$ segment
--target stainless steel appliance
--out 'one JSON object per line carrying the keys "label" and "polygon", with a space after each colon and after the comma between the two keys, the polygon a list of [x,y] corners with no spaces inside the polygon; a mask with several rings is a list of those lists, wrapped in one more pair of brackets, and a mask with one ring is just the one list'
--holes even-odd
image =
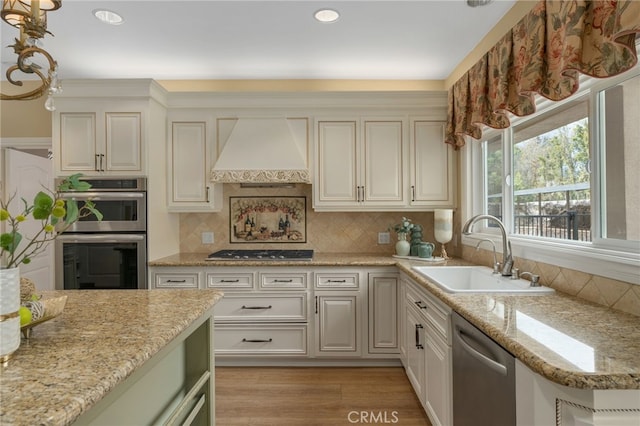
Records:
{"label": "stainless steel appliance", "polygon": [[74,198],[80,203],[89,198],[95,203],[97,209],[103,213],[104,219],[98,222],[94,216],[84,218],[57,238],[55,243],[56,289],[134,289],[147,288],[147,253],[146,222],[147,211],[146,188],[146,178],[85,178],[93,186],[88,192],[67,192],[59,194],[64,198]]}
{"label": "stainless steel appliance", "polygon": [[240,249],[236,250],[230,249],[225,250],[221,250],[210,254],[207,258],[207,260],[291,260],[310,261],[313,257],[313,250],[246,250]]}
{"label": "stainless steel appliance", "polygon": [[454,312],[452,316],[453,334],[452,350],[453,354],[453,422],[455,426],[499,425],[507,426],[516,424],[515,375],[515,357],[466,320],[461,316]]}

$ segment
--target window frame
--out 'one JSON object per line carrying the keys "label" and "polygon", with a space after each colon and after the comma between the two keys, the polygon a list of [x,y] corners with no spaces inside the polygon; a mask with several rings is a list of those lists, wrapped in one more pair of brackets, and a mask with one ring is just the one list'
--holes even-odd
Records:
{"label": "window frame", "polygon": [[[640,75],[640,65],[636,64],[634,68],[618,76],[606,79],[598,79],[581,76],[580,91],[564,101],[554,102],[541,98],[537,103],[537,113],[524,117],[513,117],[509,129],[499,130],[485,128],[481,142],[468,138],[461,152],[461,178],[464,183],[461,187],[461,210],[462,224],[471,217],[485,212],[486,172],[484,168],[484,142],[500,136],[502,140],[503,160],[503,221],[511,242],[516,267],[518,267],[518,258],[522,258],[640,285],[640,242],[601,238],[603,211],[605,207],[603,189],[604,147],[602,143],[604,128],[600,120],[603,112],[599,100],[604,90],[621,82]],[[509,181],[513,173],[513,157],[512,152],[513,128],[528,121],[550,113],[570,102],[574,102],[583,98],[589,102],[589,138],[592,169],[590,180],[592,207],[592,242],[583,242],[513,234],[513,190]],[[480,237],[493,240],[496,245],[496,251],[501,253],[502,243],[500,233],[495,229],[488,229],[480,222],[474,226],[473,236],[461,236],[462,244],[474,247]]]}

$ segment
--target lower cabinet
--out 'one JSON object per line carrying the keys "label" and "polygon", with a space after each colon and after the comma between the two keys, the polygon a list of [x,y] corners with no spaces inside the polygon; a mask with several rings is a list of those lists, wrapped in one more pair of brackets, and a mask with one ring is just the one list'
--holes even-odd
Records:
{"label": "lower cabinet", "polygon": [[74,422],[75,426],[86,425],[137,425],[160,424],[169,426],[178,425],[190,425],[207,426],[215,424],[215,401],[214,358],[212,353],[214,330],[212,311],[207,316],[198,320],[148,361]]}
{"label": "lower cabinet", "polygon": [[401,282],[403,299],[400,305],[402,320],[403,337],[401,358],[409,380],[429,417],[432,425],[451,425],[453,420],[452,403],[452,370],[451,327],[450,323],[451,309],[429,294],[405,275],[401,275]]}
{"label": "lower cabinet", "polygon": [[332,269],[314,272],[315,326],[315,349],[314,356],[319,357],[358,357],[362,355],[361,316],[361,309],[362,300],[360,282],[361,275],[359,271],[341,270]]}
{"label": "lower cabinet", "polygon": [[400,287],[396,268],[380,267],[362,268],[328,267],[312,267],[308,268],[273,266],[258,267],[167,267],[150,267],[149,275],[152,288],[216,288],[224,291],[224,297],[217,303],[215,311],[216,330],[215,353],[220,359],[231,363],[235,360],[249,362],[249,358],[271,358],[276,359],[289,357],[327,360],[332,359],[368,359],[372,362],[395,362],[399,355],[399,325],[398,298]]}
{"label": "lower cabinet", "polygon": [[368,275],[368,352],[371,354],[399,354],[399,331],[398,298],[399,290],[398,277],[397,273],[371,272]]}

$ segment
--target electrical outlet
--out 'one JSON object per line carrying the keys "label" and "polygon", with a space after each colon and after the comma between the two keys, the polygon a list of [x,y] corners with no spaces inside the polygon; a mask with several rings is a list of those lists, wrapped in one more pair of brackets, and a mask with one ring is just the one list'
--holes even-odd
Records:
{"label": "electrical outlet", "polygon": [[214,242],[214,232],[202,232],[201,236],[202,242],[202,244],[213,244]]}
{"label": "electrical outlet", "polygon": [[388,232],[379,232],[378,235],[378,244],[390,244],[390,233]]}

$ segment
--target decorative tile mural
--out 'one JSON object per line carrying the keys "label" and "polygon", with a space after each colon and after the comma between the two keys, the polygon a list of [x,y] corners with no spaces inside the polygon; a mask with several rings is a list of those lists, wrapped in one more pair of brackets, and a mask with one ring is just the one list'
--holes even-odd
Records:
{"label": "decorative tile mural", "polygon": [[230,243],[306,243],[306,197],[273,197],[261,196],[259,197],[229,197]]}

